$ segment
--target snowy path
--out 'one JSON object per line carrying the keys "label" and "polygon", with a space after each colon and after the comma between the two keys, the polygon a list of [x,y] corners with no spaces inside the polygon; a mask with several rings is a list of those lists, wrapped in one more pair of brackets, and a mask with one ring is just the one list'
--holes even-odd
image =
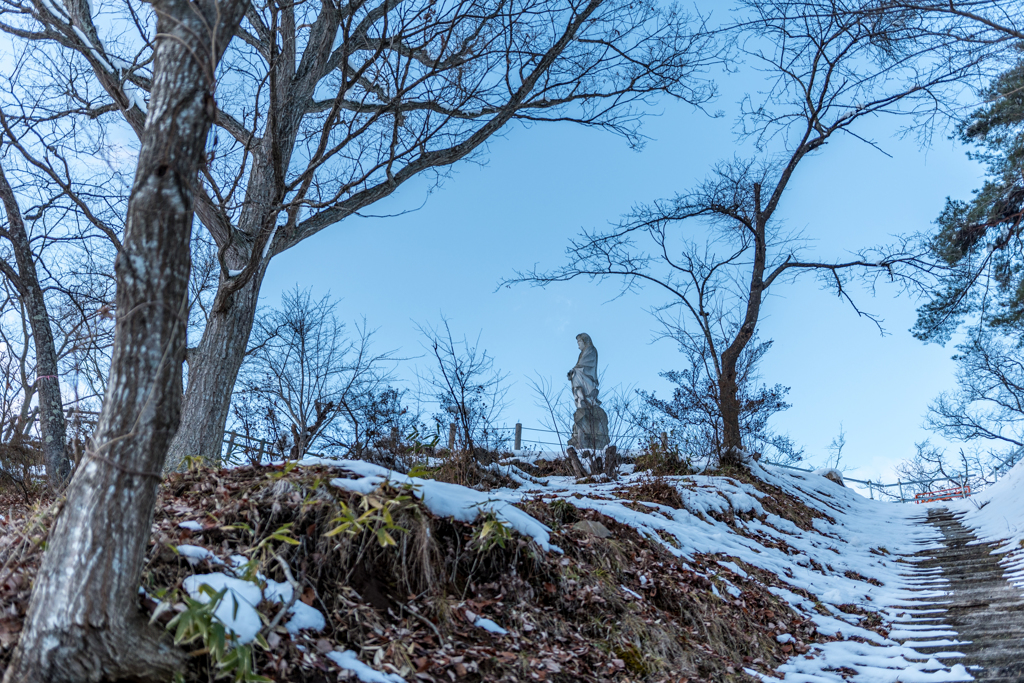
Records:
{"label": "snowy path", "polygon": [[921,598],[920,607],[904,617],[914,619],[902,632],[893,631],[891,637],[901,640],[923,654],[942,657],[942,653],[955,649],[965,655],[960,659],[977,681],[1024,682],[1024,595],[1009,583],[1000,562],[1002,556],[993,553],[1000,543],[982,543],[971,530],[960,523],[960,515],[936,506],[920,522],[934,527],[942,533],[942,547],[919,551],[913,575],[922,589],[942,588],[950,592],[939,600],[929,597]]}

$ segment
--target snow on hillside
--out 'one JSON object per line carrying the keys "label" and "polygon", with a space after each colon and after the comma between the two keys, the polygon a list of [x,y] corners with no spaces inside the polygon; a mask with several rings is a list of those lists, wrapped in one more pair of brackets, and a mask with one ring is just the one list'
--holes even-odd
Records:
{"label": "snow on hillside", "polygon": [[[800,525],[763,507],[766,494],[753,484],[726,477],[686,476],[661,478],[675,488],[683,505],[679,508],[629,497],[631,487],[641,486],[648,475],[627,473],[619,480],[580,484],[568,477],[549,477],[538,484],[527,481],[517,489],[497,489],[484,494],[462,487],[426,480],[416,480],[364,462],[315,460],[307,464],[329,464],[356,475],[355,479],[340,477],[331,484],[348,490],[369,491],[385,480],[416,484],[417,496],[436,514],[472,522],[481,511],[490,510],[513,527],[551,550],[546,527],[509,504],[540,498],[548,503],[560,498],[581,509],[590,509],[629,527],[663,546],[684,563],[696,553],[720,554],[722,571],[707,575],[716,594],[724,600],[741,592],[729,578],[757,571],[779,577],[772,590],[834,641],[813,645],[776,669],[778,678],[747,669],[747,673],[765,680],[822,682],[854,679],[870,683],[964,681],[973,679],[960,664],[945,665],[942,660],[957,656],[955,633],[929,623],[914,623],[924,612],[914,610],[914,599],[942,596],[941,580],[916,570],[907,556],[936,546],[937,531],[916,521],[922,514],[922,507],[869,500],[818,475],[752,465],[760,487],[776,487],[820,514]],[[926,657],[914,650],[915,645],[949,646],[949,651]],[[777,638],[780,643],[796,642],[792,634],[780,633]],[[871,629],[859,625],[866,620],[883,627]]]}
{"label": "snow on hillside", "polygon": [[[200,468],[170,475],[160,491],[140,594],[140,607],[155,624],[172,625],[178,613],[217,620],[240,647],[251,641],[252,669],[284,683],[304,681],[315,671],[344,680],[439,683],[447,680],[655,683],[695,680],[805,683],[935,683],[973,680],[959,660],[964,643],[946,622],[956,623],[947,571],[935,559],[950,556],[939,526],[925,522],[933,505],[948,506],[982,543],[994,542],[1017,587],[1024,587],[1024,464],[972,499],[916,506],[870,500],[818,474],[760,465],[731,476],[660,476],[625,465],[619,479],[545,476],[559,467],[536,456],[532,462],[511,460],[480,467],[467,460],[418,465],[415,477],[362,461],[309,458],[301,462],[219,470]],[[0,584],[0,600],[9,606],[0,625],[0,671],[8,661],[28,607],[33,576],[39,566],[51,508],[40,514],[8,512],[0,539],[0,563],[9,568]],[[182,645],[192,654],[185,681],[207,680],[210,648],[193,639]],[[472,489],[449,481],[476,482]]]}
{"label": "snow on hillside", "polygon": [[[668,580],[669,564],[699,581],[714,612],[724,614],[758,604],[763,623],[764,596],[787,603],[799,618],[769,615],[765,635],[775,654],[743,659],[748,680],[824,683],[852,680],[867,683],[973,681],[961,663],[956,632],[941,623],[945,580],[938,569],[917,566],[929,550],[942,548],[938,529],[924,522],[929,506],[872,501],[820,475],[752,464],[750,473],[739,476],[655,476],[626,465],[616,481],[528,474],[510,462],[489,466],[520,485],[486,491],[403,474],[363,461],[308,458],[299,464],[332,491],[369,495],[385,484],[411,495],[435,517],[473,526],[485,516],[520,534],[568,575],[543,584],[543,590],[571,601],[572,573],[579,565],[579,549],[589,542],[550,515],[550,510],[575,508],[586,519],[571,526],[603,531],[613,544],[634,536],[663,556],[633,566],[624,585],[620,579],[587,590],[623,591],[616,599],[654,606],[660,583]],[[226,541],[220,549],[179,543],[176,554],[192,565],[183,587],[200,600],[199,585],[231,589],[231,617],[217,616],[244,640],[261,627],[256,608],[262,600],[287,604],[286,633],[308,639],[325,630],[325,614],[296,600],[292,586],[259,575],[261,586],[228,576],[243,558],[229,556]],[[998,484],[968,500],[942,504],[962,513],[963,524],[977,528],[979,539],[1005,541],[999,549],[1018,586],[1024,585],[1024,507],[1018,500],[1024,481],[1024,465],[1018,465]],[[501,596],[460,607],[466,623],[490,634],[497,648],[519,651],[527,625],[514,609],[482,615],[479,606],[497,602]],[[413,680],[360,663],[358,650],[333,650],[316,641],[333,663],[362,680]],[[213,527],[206,522],[167,520],[161,528],[204,537]],[[270,501],[293,488],[282,480],[256,498]],[[593,617],[602,620],[602,604],[613,596],[594,594]],[[622,671],[623,663],[612,650],[611,671]],[[540,677],[562,665],[541,665]],[[721,653],[725,659],[738,663],[736,652]],[[706,650],[713,642],[694,643]]]}
{"label": "snow on hillside", "polygon": [[962,513],[961,523],[976,530],[980,543],[1002,543],[994,552],[1005,555],[1001,562],[1005,569],[1007,578],[1015,586],[1024,588],[1024,462],[1020,462],[997,483],[967,499],[950,501],[942,504],[952,511]]}

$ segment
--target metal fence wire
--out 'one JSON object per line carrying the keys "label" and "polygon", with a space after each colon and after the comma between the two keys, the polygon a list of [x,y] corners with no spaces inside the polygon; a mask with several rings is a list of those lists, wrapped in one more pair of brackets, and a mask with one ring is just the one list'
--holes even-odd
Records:
{"label": "metal fence wire", "polygon": [[[931,487],[946,480],[934,480],[898,481],[894,483],[857,479],[843,475],[844,482],[854,483],[867,488],[869,497],[874,498],[876,493],[901,502],[913,502],[920,497],[909,493],[909,486],[926,485]],[[272,442],[232,431],[225,433],[223,443],[226,449],[221,453],[226,462],[238,456],[240,451],[260,456],[273,456],[279,452],[278,446]],[[562,449],[566,447],[565,443],[522,438],[522,432],[526,431],[560,435],[564,432],[542,428],[526,427],[518,424],[514,426],[493,427],[492,431],[511,432],[514,436],[514,451],[523,450],[523,444],[553,446]],[[813,473],[816,469],[769,463],[769,466],[806,473]],[[638,439],[640,435],[610,435],[614,439]],[[450,441],[454,441],[454,428],[449,433]],[[318,453],[307,452],[311,456],[322,456]],[[668,438],[663,432],[661,438],[663,442]],[[971,495],[969,488],[963,498]],[[959,487],[959,482],[951,482]]]}

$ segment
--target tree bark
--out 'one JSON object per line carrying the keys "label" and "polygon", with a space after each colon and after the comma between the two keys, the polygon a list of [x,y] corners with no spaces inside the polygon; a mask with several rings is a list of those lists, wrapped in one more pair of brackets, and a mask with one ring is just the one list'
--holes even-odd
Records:
{"label": "tree bark", "polygon": [[770,216],[761,213],[761,185],[754,183],[754,220],[751,230],[754,241],[754,256],[748,293],[747,306],[743,320],[732,343],[722,354],[719,381],[720,408],[723,422],[723,437],[722,450],[719,456],[719,465],[725,467],[743,467],[744,463],[740,417],[740,404],[738,394],[737,368],[740,355],[755,333],[764,290],[764,276],[767,258],[766,224]]}
{"label": "tree bark", "polygon": [[36,386],[39,396],[39,416],[43,455],[49,486],[55,492],[62,492],[71,477],[71,463],[67,456],[66,425],[58,373],[57,356],[48,309],[38,277],[28,235],[19,206],[2,167],[0,167],[0,195],[8,220],[8,227],[4,234],[11,243],[17,268],[16,278],[8,274],[24,303],[32,333],[36,364]]}
{"label": "tree bark", "polygon": [[215,308],[211,313],[200,344],[189,353],[188,382],[182,405],[182,421],[189,429],[179,430],[171,444],[165,466],[166,471],[178,470],[186,457],[199,456],[209,464],[219,465],[224,432],[236,379],[243,360],[257,309],[261,284],[268,259],[243,288],[234,293],[231,305],[225,310]]}
{"label": "tree bark", "polygon": [[742,437],[740,425],[737,374],[737,364],[738,356],[723,353],[722,360],[722,373],[719,378],[720,407],[723,424],[723,432],[722,451],[720,458],[720,465],[735,465],[738,458],[738,451],[742,451]]}
{"label": "tree bark", "polygon": [[168,445],[178,426],[181,397],[181,364],[184,357],[190,260],[189,241],[193,216],[193,186],[204,158],[205,142],[215,111],[212,93],[216,65],[241,18],[245,4],[239,0],[161,0],[156,3],[158,43],[155,52],[153,90],[128,209],[124,245],[116,260],[117,316],[108,387],[96,434],[69,488],[67,499],[53,529],[35,585],[23,633],[3,682],[64,682],[166,679],[182,663],[184,655],[159,635],[138,612],[139,578],[152,522],[154,504]]}

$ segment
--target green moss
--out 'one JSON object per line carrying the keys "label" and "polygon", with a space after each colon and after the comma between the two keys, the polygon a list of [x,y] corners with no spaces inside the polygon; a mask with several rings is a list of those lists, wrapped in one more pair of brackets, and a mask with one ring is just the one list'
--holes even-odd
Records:
{"label": "green moss", "polygon": [[634,674],[643,676],[652,672],[647,665],[646,659],[642,651],[634,644],[628,643],[614,649],[615,655],[625,663],[627,670]]}

